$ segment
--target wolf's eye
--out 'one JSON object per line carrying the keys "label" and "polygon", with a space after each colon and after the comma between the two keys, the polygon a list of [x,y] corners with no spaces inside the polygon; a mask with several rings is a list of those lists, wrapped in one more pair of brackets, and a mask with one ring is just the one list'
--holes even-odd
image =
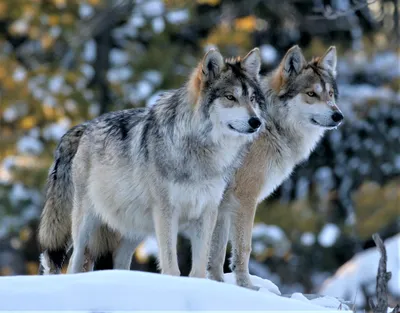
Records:
{"label": "wolf's eye", "polygon": [[329,96],[332,97],[333,95],[333,91],[329,91]]}
{"label": "wolf's eye", "polygon": [[252,95],[250,99],[250,100],[252,103],[255,99],[255,95]]}
{"label": "wolf's eye", "polygon": [[310,97],[316,97],[316,94],[313,92],[307,92],[306,94]]}
{"label": "wolf's eye", "polygon": [[235,97],[231,95],[225,95],[225,96],[228,100],[233,101],[235,100]]}

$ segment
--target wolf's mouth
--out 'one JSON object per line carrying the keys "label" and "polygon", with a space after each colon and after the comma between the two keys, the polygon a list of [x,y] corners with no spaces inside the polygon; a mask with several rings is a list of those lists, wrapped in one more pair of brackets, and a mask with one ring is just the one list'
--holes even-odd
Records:
{"label": "wolf's mouth", "polygon": [[243,134],[250,134],[255,132],[259,129],[254,129],[250,128],[245,131],[242,131],[237,129],[230,124],[228,124],[229,129],[230,129],[238,133]]}
{"label": "wolf's mouth", "polygon": [[324,125],[318,122],[313,118],[311,118],[311,123],[313,123],[313,124],[318,126],[321,127],[329,129],[332,129],[338,127],[340,123],[336,124],[326,125]]}

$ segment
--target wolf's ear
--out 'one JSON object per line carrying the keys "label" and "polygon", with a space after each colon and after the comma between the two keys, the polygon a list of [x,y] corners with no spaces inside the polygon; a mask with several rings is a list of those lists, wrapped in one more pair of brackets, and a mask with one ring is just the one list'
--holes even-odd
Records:
{"label": "wolf's ear", "polygon": [[259,48],[255,48],[249,52],[243,59],[242,61],[242,65],[245,71],[246,71],[252,76],[257,77],[260,71],[261,65],[261,57]]}
{"label": "wolf's ear", "polygon": [[211,81],[215,79],[221,72],[223,68],[224,64],[224,60],[223,57],[220,52],[216,49],[210,49],[206,54],[203,59],[202,64],[202,75],[203,81]]}
{"label": "wolf's ear", "polygon": [[281,63],[281,74],[284,81],[285,81],[292,75],[298,75],[305,65],[306,63],[305,59],[299,46],[296,45],[289,49],[283,59]]}
{"label": "wolf's ear", "polygon": [[336,76],[337,55],[337,54],[335,46],[331,46],[324,55],[324,56],[319,59],[318,64],[321,67],[327,70],[332,72],[333,75]]}

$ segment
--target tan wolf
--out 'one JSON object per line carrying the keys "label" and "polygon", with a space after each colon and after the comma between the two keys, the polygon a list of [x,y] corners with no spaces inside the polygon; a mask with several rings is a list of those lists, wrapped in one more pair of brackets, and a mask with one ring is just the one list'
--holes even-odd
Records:
{"label": "tan wolf", "polygon": [[225,191],[224,199],[220,206],[216,227],[214,231],[208,271],[209,278],[223,282],[223,265],[225,258],[227,242],[231,240],[232,248],[231,269],[235,274],[238,285],[252,289],[259,289],[251,284],[248,266],[251,250],[251,239],[253,225],[257,204],[269,196],[291,173],[296,165],[307,159],[322,137],[326,130],[335,128],[343,121],[343,116],[336,103],[338,95],[336,80],[336,67],[337,59],[335,47],[330,47],[322,57],[314,59],[310,62],[306,62],[299,46],[294,46],[286,54],[277,69],[262,79],[261,84],[267,100],[267,105],[265,114],[266,128],[252,145],[241,166],[234,175],[234,183]]}

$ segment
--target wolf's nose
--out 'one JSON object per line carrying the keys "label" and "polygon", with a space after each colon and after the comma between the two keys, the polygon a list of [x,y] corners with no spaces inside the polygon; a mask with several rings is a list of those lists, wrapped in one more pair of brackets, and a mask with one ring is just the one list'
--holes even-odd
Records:
{"label": "wolf's nose", "polygon": [[343,120],[344,117],[342,113],[340,112],[337,112],[333,113],[331,118],[332,118],[333,121],[337,123]]}
{"label": "wolf's nose", "polygon": [[259,118],[255,117],[251,117],[248,122],[250,126],[254,129],[258,129],[261,125],[261,122]]}

